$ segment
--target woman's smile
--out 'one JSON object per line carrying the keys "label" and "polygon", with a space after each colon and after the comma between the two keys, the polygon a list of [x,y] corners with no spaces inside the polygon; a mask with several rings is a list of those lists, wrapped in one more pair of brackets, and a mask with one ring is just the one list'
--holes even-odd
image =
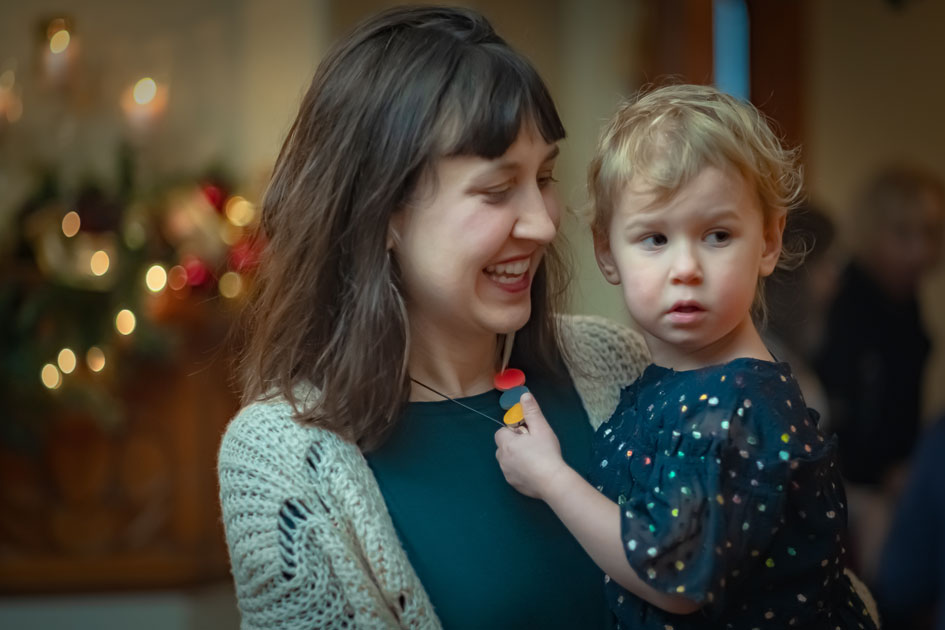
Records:
{"label": "woman's smile", "polygon": [[518,292],[528,289],[531,279],[530,269],[531,265],[531,256],[522,258],[508,260],[487,266],[484,271],[487,278],[504,290],[510,292]]}

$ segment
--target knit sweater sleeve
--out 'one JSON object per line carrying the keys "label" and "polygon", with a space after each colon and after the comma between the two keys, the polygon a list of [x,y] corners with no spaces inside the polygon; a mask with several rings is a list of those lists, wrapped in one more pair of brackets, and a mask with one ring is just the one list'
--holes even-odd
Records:
{"label": "knit sweater sleeve", "polygon": [[560,315],[558,320],[565,360],[577,390],[582,399],[590,421],[595,429],[610,417],[617,405],[622,388],[633,382],[650,362],[649,352],[640,334],[603,317],[584,315]]}
{"label": "knit sweater sleeve", "polygon": [[388,593],[371,577],[379,559],[370,556],[392,551],[379,548],[372,553],[364,547],[366,523],[358,522],[359,514],[372,513],[378,519],[387,515],[382,509],[372,509],[353,487],[362,482],[357,476],[370,473],[360,462],[346,468],[345,461],[362,458],[355,447],[326,431],[298,426],[291,418],[291,407],[283,402],[257,403],[242,410],[228,427],[220,448],[218,467],[223,518],[243,628],[306,628],[399,627],[409,624],[410,606],[417,598]]}

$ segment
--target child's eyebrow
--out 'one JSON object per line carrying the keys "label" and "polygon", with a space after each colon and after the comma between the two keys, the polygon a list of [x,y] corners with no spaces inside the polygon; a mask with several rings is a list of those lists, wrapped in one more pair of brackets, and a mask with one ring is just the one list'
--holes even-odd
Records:
{"label": "child's eyebrow", "polygon": [[661,226],[664,222],[660,220],[658,213],[636,213],[624,219],[622,231],[627,232],[644,229],[654,229]]}
{"label": "child's eyebrow", "polygon": [[[664,229],[669,221],[662,218],[662,214],[659,208],[650,207],[638,210],[634,212],[624,220],[621,230],[627,232],[643,229]],[[736,209],[730,206],[725,205],[717,207],[709,207],[700,215],[701,223],[732,222],[741,222],[742,218]]]}
{"label": "child's eyebrow", "polygon": [[736,209],[726,206],[716,208],[709,208],[705,213],[704,218],[717,221],[727,220],[740,221],[741,219]]}

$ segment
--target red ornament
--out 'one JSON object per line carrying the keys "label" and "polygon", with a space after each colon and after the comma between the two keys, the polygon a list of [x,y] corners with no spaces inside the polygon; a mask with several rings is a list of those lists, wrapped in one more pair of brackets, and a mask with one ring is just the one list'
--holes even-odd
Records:
{"label": "red ornament", "polygon": [[202,186],[202,192],[208,202],[219,212],[223,211],[223,206],[226,196],[225,192],[219,187],[212,184],[206,184]]}
{"label": "red ornament", "polygon": [[501,391],[505,391],[525,384],[525,375],[520,369],[510,368],[501,372],[494,377],[494,382],[495,388]]}
{"label": "red ornament", "polygon": [[197,258],[192,256],[187,256],[181,263],[185,270],[187,275],[187,284],[194,287],[202,286],[208,283],[211,279],[211,274],[209,268],[204,262]]}

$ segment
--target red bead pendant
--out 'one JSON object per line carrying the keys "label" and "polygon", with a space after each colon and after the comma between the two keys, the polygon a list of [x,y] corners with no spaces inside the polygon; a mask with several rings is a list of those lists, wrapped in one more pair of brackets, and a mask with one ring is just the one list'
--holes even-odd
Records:
{"label": "red bead pendant", "polygon": [[494,377],[494,382],[495,388],[501,391],[505,391],[525,384],[525,375],[520,369],[510,368],[501,372]]}

